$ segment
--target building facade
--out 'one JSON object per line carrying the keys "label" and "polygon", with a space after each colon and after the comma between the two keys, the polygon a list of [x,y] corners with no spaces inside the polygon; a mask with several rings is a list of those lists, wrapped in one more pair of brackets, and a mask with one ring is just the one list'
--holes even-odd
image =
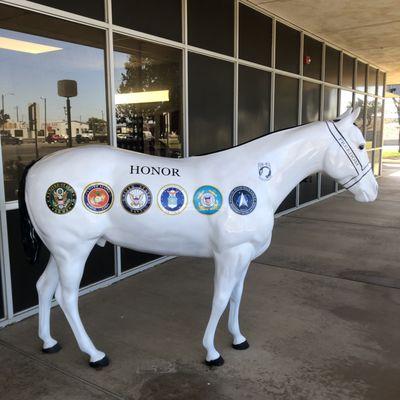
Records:
{"label": "building facade", "polygon": [[[225,149],[274,131],[314,121],[334,118],[352,105],[363,108],[357,123],[365,136],[375,175],[380,175],[385,82],[385,72],[338,47],[264,12],[251,2],[235,0],[94,0],[86,1],[46,0],[34,2],[15,0],[0,2],[0,89],[2,101],[0,119],[1,144],[0,195],[1,247],[0,327],[37,312],[36,282],[46,265],[48,253],[44,248],[37,266],[28,265],[23,254],[19,231],[17,187],[24,166],[33,160],[65,147],[68,130],[66,123],[67,107],[66,98],[57,94],[57,81],[66,79],[77,81],[77,95],[70,98],[73,146],[105,144],[165,157],[185,157]],[[89,258],[81,285],[83,293],[104,286],[161,262],[167,258],[137,252],[107,244],[104,248],[96,247]],[[317,174],[307,178],[292,191],[280,206],[278,214],[315,202],[338,191],[337,184],[327,176]],[[62,238],[63,231],[53,233]]]}

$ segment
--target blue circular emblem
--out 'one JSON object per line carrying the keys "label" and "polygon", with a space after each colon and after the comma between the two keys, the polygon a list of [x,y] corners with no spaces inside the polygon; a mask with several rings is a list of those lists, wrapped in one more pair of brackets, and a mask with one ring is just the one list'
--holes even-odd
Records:
{"label": "blue circular emblem", "polygon": [[121,194],[121,202],[125,210],[133,214],[139,214],[143,213],[151,206],[152,200],[152,195],[148,187],[143,184],[139,183],[132,183],[124,188]]}
{"label": "blue circular emblem", "polygon": [[248,187],[244,186],[238,186],[232,190],[229,196],[229,202],[230,206],[235,213],[242,215],[246,215],[252,212],[255,208],[257,204],[257,199],[256,195],[253,190]]}
{"label": "blue circular emblem", "polygon": [[218,189],[212,186],[207,185],[199,188],[196,191],[193,198],[194,206],[200,213],[210,215],[215,213],[221,208],[222,202],[222,195]]}
{"label": "blue circular emblem", "polygon": [[110,209],[113,203],[114,199],[113,191],[110,186],[104,183],[98,182],[88,184],[85,188],[82,195],[82,200],[85,207],[90,211],[97,213],[103,213]]}
{"label": "blue circular emblem", "polygon": [[169,185],[164,187],[159,191],[158,198],[158,204],[161,210],[166,213],[170,215],[175,215],[180,213],[184,210],[187,205],[187,195],[185,191],[181,186],[177,185]]}

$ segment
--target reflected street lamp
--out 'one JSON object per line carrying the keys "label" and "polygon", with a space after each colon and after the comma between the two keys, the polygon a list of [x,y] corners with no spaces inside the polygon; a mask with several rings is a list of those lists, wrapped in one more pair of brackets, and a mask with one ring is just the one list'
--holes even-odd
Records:
{"label": "reflected street lamp", "polygon": [[40,97],[44,102],[44,118],[45,122],[44,127],[44,136],[46,139],[47,133],[47,98],[42,96]]}
{"label": "reflected street lamp", "polygon": [[57,82],[58,88],[58,95],[62,97],[67,97],[66,104],[67,117],[68,131],[68,147],[72,147],[72,135],[71,116],[71,112],[70,97],[74,97],[78,95],[77,88],[77,82],[74,80],[60,80]]}

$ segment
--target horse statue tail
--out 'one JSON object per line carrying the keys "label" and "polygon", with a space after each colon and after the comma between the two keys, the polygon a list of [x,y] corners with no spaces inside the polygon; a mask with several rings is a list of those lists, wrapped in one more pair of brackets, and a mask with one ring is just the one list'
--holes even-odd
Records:
{"label": "horse statue tail", "polygon": [[24,170],[19,184],[18,193],[21,235],[22,239],[22,244],[28,261],[33,265],[37,260],[39,255],[42,242],[40,238],[35,230],[30,217],[28,211],[25,199],[25,195],[26,183],[27,176],[30,169],[38,160],[35,160],[26,166]]}

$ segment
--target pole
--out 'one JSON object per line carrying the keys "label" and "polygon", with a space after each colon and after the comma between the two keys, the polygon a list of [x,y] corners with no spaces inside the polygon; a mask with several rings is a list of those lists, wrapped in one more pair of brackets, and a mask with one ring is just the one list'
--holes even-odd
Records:
{"label": "pole", "polygon": [[4,94],[1,95],[2,105],[2,132],[4,132],[5,117],[4,102],[4,96],[5,98]]}
{"label": "pole", "polygon": [[19,121],[19,108],[20,107],[16,106],[16,112],[17,124]]}
{"label": "pole", "polygon": [[45,139],[47,135],[47,100],[48,99],[44,98],[44,117],[45,119],[44,134]]}
{"label": "pole", "polygon": [[40,158],[39,157],[38,142],[37,119],[37,103],[34,103],[34,124],[35,142],[35,147],[36,159]]}
{"label": "pole", "polygon": [[70,99],[68,96],[66,101],[67,111],[67,116],[68,142],[68,147],[72,147],[72,134],[71,115],[71,110]]}

